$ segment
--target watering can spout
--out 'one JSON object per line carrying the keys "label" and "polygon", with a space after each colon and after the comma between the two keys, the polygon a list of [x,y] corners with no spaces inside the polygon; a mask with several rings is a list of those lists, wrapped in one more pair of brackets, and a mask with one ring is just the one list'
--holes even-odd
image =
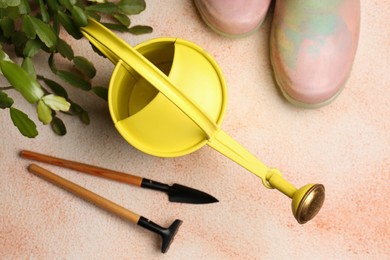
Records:
{"label": "watering can spout", "polygon": [[325,190],[323,185],[319,184],[309,184],[299,189],[295,187],[283,177],[279,170],[275,169],[271,169],[265,165],[260,161],[225,132],[223,130],[219,130],[208,143],[208,145],[226,156],[262,179],[264,186],[271,189],[276,189],[292,199],[292,208],[293,214],[298,223],[303,224],[315,217],[321,208],[325,198]]}

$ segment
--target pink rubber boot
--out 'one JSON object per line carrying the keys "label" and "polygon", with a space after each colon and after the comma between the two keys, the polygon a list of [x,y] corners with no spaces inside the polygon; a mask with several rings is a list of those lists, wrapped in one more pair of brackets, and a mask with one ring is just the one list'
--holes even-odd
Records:
{"label": "pink rubber boot", "polygon": [[315,108],[328,104],[341,92],[350,74],[358,44],[360,21],[360,0],[355,0],[276,0],[275,11],[273,19],[270,42],[271,60],[276,80],[286,98],[293,104],[310,108]]}
{"label": "pink rubber boot", "polygon": [[259,28],[265,17],[269,7],[271,0],[245,0],[247,1],[239,0],[193,0],[203,20],[208,26],[221,35],[231,37],[242,37],[251,34]]}

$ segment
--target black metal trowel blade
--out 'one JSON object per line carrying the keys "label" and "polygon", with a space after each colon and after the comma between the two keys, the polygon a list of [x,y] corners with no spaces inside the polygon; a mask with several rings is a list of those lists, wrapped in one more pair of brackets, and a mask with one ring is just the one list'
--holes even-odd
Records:
{"label": "black metal trowel blade", "polygon": [[202,191],[182,185],[178,184],[174,184],[171,186],[144,178],[142,182],[141,187],[162,191],[168,193],[169,201],[174,202],[184,203],[199,204],[204,204],[218,202],[216,198]]}
{"label": "black metal trowel blade", "polygon": [[173,184],[168,191],[169,200],[172,202],[190,203],[195,204],[204,204],[218,202],[218,200],[214,197],[202,191],[197,190],[189,187],[178,184]]}

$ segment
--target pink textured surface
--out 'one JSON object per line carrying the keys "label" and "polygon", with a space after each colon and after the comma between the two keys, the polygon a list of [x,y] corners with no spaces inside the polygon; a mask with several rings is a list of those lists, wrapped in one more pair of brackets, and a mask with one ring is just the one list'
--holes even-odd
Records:
{"label": "pink textured surface", "polygon": [[[390,208],[388,203],[390,168],[390,93],[389,89],[390,45],[390,23],[387,17],[390,1],[361,1],[361,28],[360,41],[352,73],[344,91],[332,104],[321,109],[305,110],[293,107],[283,99],[273,80],[269,57],[268,37],[271,19],[270,14],[258,33],[242,39],[229,39],[218,36],[204,25],[190,0],[171,0],[166,2],[148,1],[146,11],[133,19],[133,24],[148,24],[154,28],[153,34],[141,36],[120,35],[133,46],[147,39],[164,36],[184,38],[200,45],[217,60],[226,78],[229,98],[223,129],[269,166],[280,169],[286,178],[298,187],[310,182],[319,182],[325,185],[327,194],[323,209],[315,219],[304,225],[297,224],[290,211],[290,200],[279,192],[265,189],[259,179],[208,147],[187,156],[171,159],[165,159],[149,156],[134,149],[123,140],[113,127],[106,104],[89,94],[74,91],[70,96],[78,103],[86,103],[85,107],[90,113],[92,123],[88,126],[64,117],[69,133],[64,137],[56,137],[49,128],[38,124],[40,135],[34,139],[24,139],[12,125],[8,113],[1,110],[0,191],[0,254],[2,258],[69,259],[281,259],[335,259],[384,259],[390,257]],[[126,222],[34,176],[25,170],[29,162],[18,157],[19,150],[26,148],[53,155],[140,175],[163,182],[187,185],[210,193],[220,200],[218,204],[202,205],[176,204],[168,202],[165,195],[89,176],[52,166],[45,167],[164,226],[168,225],[176,218],[182,219],[183,223],[168,253],[163,255],[159,252],[160,240],[153,234]],[[100,68],[95,84],[107,84],[114,65],[94,54],[85,40],[74,45],[75,52],[89,56]],[[30,105],[21,99],[16,99],[17,106],[27,111],[35,119],[35,113]]]}

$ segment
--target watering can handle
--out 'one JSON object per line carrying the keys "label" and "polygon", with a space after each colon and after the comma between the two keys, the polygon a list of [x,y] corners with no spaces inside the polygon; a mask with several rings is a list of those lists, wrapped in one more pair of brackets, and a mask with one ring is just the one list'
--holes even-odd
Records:
{"label": "watering can handle", "polygon": [[134,70],[164,95],[184,113],[197,125],[201,128],[209,140],[217,132],[218,126],[196,105],[173,84],[170,79],[153,64],[131,46],[118,37],[111,31],[98,22],[89,18],[87,27],[82,27],[81,31],[85,37],[107,57],[115,64],[122,60],[125,67],[130,67]]}

